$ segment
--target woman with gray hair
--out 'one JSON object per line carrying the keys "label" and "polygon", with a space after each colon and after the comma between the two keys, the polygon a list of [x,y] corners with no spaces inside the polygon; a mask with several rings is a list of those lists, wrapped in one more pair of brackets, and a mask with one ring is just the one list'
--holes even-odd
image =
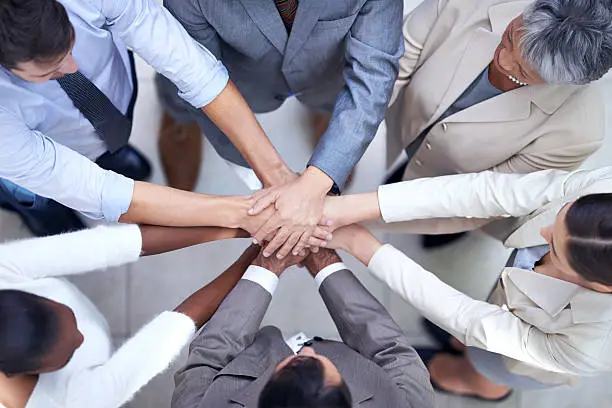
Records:
{"label": "woman with gray hair", "polygon": [[[538,0],[534,1],[502,0],[425,0],[406,18],[404,28],[405,52],[400,61],[400,71],[387,118],[389,159],[395,159],[402,150],[408,155],[404,163],[387,182],[488,170],[510,173],[526,173],[546,169],[573,170],[601,146],[604,137],[605,111],[603,83],[590,84],[600,78],[612,67],[612,2],[608,0]],[[467,219],[452,232],[435,228],[425,233],[436,234],[471,230],[483,225],[488,221]],[[425,247],[437,246],[448,241],[450,236],[425,236]]]}

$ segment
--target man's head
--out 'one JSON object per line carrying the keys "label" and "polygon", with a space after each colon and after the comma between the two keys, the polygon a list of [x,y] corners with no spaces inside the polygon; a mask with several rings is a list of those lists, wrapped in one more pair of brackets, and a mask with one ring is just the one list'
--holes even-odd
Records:
{"label": "man's head", "polygon": [[0,371],[9,376],[28,374],[37,374],[51,372],[61,369],[71,360],[73,355],[83,342],[83,336],[78,329],[75,316],[71,309],[64,305],[45,298],[21,291],[11,290],[0,290]]}
{"label": "man's head", "polygon": [[351,408],[351,395],[338,370],[332,362],[324,356],[317,354],[311,347],[304,347],[298,355],[289,357],[281,362],[260,395],[258,408]]}
{"label": "man's head", "polygon": [[75,39],[74,29],[63,6],[55,0],[0,0],[0,64],[20,78],[30,82],[44,82],[51,79],[56,79],[78,70],[77,65],[71,54]]}

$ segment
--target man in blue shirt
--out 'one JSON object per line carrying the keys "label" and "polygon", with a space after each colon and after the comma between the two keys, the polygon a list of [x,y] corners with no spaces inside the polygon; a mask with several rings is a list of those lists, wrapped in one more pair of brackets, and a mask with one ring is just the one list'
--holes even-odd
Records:
{"label": "man in blue shirt", "polygon": [[[149,170],[144,158],[127,145],[131,130],[131,115],[136,88],[129,48],[175,84],[181,97],[195,108],[200,109],[241,149],[261,180],[268,185],[282,184],[294,177],[268,140],[245,101],[229,79],[226,68],[206,49],[193,40],[176,20],[154,0],[7,0],[0,3],[0,205],[18,212],[35,235],[48,235],[83,227],[74,213],[62,205],[78,210],[91,218],[184,226],[218,224],[220,214],[210,210],[230,210],[218,201],[205,196],[177,191],[132,180],[146,178]],[[228,218],[236,217],[238,213],[229,212]]]}

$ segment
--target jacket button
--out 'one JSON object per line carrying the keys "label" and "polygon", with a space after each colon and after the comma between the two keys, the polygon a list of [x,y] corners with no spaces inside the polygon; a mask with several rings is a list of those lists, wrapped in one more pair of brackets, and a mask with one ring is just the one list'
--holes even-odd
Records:
{"label": "jacket button", "polygon": [[425,146],[427,150],[431,150],[431,148],[432,148],[430,143],[428,141]]}
{"label": "jacket button", "polygon": [[442,123],[442,125],[443,131],[447,131],[447,129],[448,125],[446,123]]}
{"label": "jacket button", "polygon": [[416,158],[415,163],[417,166],[422,166],[423,162],[418,159],[417,160]]}

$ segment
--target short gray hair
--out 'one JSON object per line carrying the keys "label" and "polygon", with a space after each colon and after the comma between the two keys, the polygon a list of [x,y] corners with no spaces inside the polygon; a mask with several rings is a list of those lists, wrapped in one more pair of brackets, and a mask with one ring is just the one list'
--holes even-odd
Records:
{"label": "short gray hair", "polygon": [[552,84],[585,84],[600,78],[608,72],[612,66],[612,0],[536,0],[524,11],[521,43],[523,47],[523,56],[533,69],[535,69],[546,82]]}

